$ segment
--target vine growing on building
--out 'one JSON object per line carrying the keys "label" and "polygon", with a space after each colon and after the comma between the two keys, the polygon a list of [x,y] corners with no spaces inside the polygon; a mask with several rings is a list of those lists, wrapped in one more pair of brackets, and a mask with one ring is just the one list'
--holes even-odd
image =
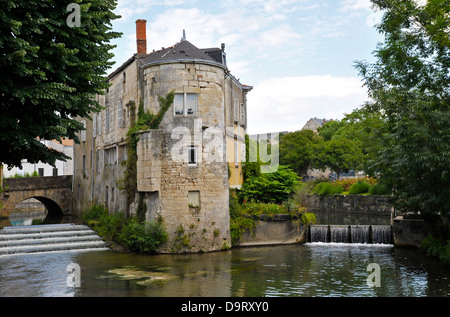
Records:
{"label": "vine growing on building", "polygon": [[128,146],[127,151],[126,170],[125,168],[124,178],[120,180],[120,188],[127,193],[127,202],[129,207],[134,200],[137,189],[137,146],[139,139],[138,135],[141,131],[149,129],[158,129],[161,122],[166,112],[174,102],[174,91],[172,90],[164,97],[158,95],[158,100],[160,105],[160,109],[157,114],[154,114],[149,111],[144,111],[144,107],[141,99],[138,107],[138,117],[136,121],[136,105],[134,101],[130,101],[127,105],[130,110],[130,127],[127,134],[127,140]]}

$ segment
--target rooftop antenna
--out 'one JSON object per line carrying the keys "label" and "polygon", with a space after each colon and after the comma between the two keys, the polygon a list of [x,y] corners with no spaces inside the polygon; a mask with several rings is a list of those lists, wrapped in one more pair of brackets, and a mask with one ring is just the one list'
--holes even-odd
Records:
{"label": "rooftop antenna", "polygon": [[185,29],[183,29],[183,35],[181,39],[181,41],[182,41],[186,40],[186,36]]}

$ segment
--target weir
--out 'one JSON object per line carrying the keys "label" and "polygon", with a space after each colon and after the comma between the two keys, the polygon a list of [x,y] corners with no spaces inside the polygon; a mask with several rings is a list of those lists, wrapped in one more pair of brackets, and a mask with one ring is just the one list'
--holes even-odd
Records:
{"label": "weir", "polygon": [[41,225],[4,227],[0,232],[0,257],[4,255],[35,253],[43,252],[68,251],[109,250],[107,245],[89,226],[69,224],[59,224],[55,225]]}
{"label": "weir", "polygon": [[392,231],[390,225],[310,225],[308,229],[308,242],[340,243],[349,243],[372,244],[392,244]]}

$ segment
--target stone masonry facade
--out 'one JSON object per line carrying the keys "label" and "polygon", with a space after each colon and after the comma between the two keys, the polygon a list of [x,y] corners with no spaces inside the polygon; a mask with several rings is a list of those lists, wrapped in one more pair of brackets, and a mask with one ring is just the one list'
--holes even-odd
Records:
{"label": "stone masonry facade", "polygon": [[[180,42],[171,47],[147,54],[140,48],[136,54],[111,74],[108,79],[111,85],[104,95],[97,96],[97,101],[106,109],[91,116],[93,121],[83,119],[86,129],[80,136],[81,143],[74,146],[74,194],[73,207],[74,213],[80,215],[94,203],[106,205],[111,213],[122,211],[129,216],[135,214],[139,199],[146,204],[146,221],[152,221],[162,216],[170,239],[159,248],[161,253],[196,252],[208,252],[231,246],[228,202],[229,188],[239,186],[242,182],[242,170],[241,159],[245,153],[245,133],[247,125],[247,112],[246,95],[252,87],[241,84],[227,69],[224,48],[199,49],[183,38]],[[125,172],[128,146],[127,133],[137,114],[139,102],[143,104],[144,110],[156,114],[160,108],[158,96],[164,97],[172,90],[175,94],[175,101],[166,113],[158,129],[140,131],[137,147],[137,192],[130,202],[121,185]],[[142,20],[138,20],[137,28],[142,27]],[[142,45],[143,38],[136,41]],[[134,102],[135,108],[129,107]]]}

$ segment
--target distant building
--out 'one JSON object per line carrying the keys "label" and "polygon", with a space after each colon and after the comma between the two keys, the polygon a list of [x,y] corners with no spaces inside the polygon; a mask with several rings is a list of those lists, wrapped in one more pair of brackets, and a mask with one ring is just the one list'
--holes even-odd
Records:
{"label": "distant building", "polygon": [[303,126],[302,130],[304,130],[308,129],[313,131],[316,133],[318,132],[318,128],[322,127],[326,122],[329,122],[333,120],[320,119],[315,117],[310,119],[309,119],[305,125]]}
{"label": "distant building", "polygon": [[3,177],[25,176],[30,175],[30,176],[35,172],[40,176],[52,176],[73,175],[73,164],[72,160],[73,156],[73,140],[63,139],[61,143],[55,140],[42,140],[40,141],[49,148],[51,148],[63,153],[71,158],[70,160],[64,161],[57,160],[54,167],[49,164],[43,163],[42,162],[36,163],[29,163],[25,160],[22,161],[22,168],[14,167],[10,169],[6,166],[4,166],[3,171]]}

